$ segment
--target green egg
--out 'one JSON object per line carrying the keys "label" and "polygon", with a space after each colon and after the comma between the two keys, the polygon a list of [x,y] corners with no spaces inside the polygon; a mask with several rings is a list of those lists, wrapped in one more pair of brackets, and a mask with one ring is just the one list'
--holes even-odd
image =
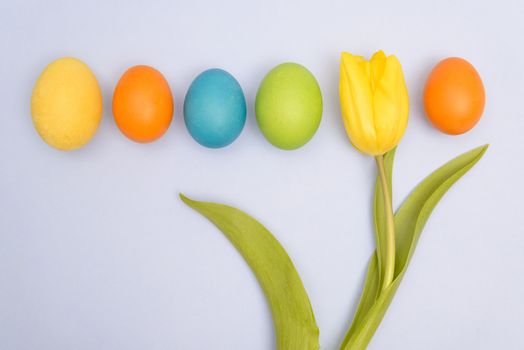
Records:
{"label": "green egg", "polygon": [[320,88],[314,76],[304,66],[294,63],[284,63],[275,67],[265,76],[258,90],[255,103],[256,118],[260,129],[269,142],[280,149],[290,150],[299,148],[308,142],[314,135],[320,124],[322,113],[322,98]]}

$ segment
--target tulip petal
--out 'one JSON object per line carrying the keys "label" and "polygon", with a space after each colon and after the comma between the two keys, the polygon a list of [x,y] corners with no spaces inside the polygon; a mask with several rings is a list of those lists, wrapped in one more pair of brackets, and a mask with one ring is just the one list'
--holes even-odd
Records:
{"label": "tulip petal", "polygon": [[377,155],[377,145],[375,127],[373,117],[373,96],[369,79],[369,73],[366,72],[365,60],[361,57],[352,55],[348,53],[342,53],[340,73],[340,96],[343,119],[347,133],[353,145],[362,152],[372,155]]}
{"label": "tulip petal", "polygon": [[407,124],[409,108],[409,99],[401,65],[396,56],[388,56],[382,76],[375,89],[373,104],[378,147],[381,153],[385,153],[397,145],[404,133]]}
{"label": "tulip petal", "polygon": [[387,59],[385,53],[381,50],[375,53],[372,57],[370,61],[371,70],[370,75],[371,88],[372,88],[373,92],[381,79],[385,69]]}

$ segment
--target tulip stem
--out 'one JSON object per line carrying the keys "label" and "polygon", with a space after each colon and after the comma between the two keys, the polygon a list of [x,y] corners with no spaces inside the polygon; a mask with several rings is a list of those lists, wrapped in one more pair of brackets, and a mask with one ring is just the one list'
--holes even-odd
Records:
{"label": "tulip stem", "polygon": [[382,280],[382,285],[381,290],[385,289],[393,282],[395,267],[395,235],[394,218],[392,206],[391,192],[386,175],[383,154],[375,157],[379,172],[379,176],[381,184],[384,203],[384,211],[386,219],[386,233],[385,237],[386,241],[386,247],[384,269],[384,276]]}

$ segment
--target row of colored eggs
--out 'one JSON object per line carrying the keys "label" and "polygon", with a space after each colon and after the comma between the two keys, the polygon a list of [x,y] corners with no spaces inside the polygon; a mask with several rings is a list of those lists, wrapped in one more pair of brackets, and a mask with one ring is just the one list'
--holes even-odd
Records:
{"label": "row of colored eggs", "polygon": [[[78,59],[66,57],[56,60],[47,66],[36,82],[31,101],[31,111],[35,128],[46,143],[60,150],[72,150],[82,147],[94,136],[102,116],[102,98],[97,79],[87,65]],[[319,126],[322,114],[322,98],[319,86],[314,76],[304,67],[295,63],[283,63],[272,69],[263,79],[256,95],[255,112],[257,122],[266,139],[278,148],[290,150],[301,147],[312,138]],[[211,148],[221,148],[231,143],[240,135],[246,120],[246,101],[241,86],[232,75],[222,69],[209,69],[197,76],[188,89],[184,103],[184,121],[191,136],[201,145]],[[136,142],[151,142],[161,137],[169,127],[173,114],[173,99],[169,85],[161,73],[152,67],[140,65],[128,69],[119,80],[114,91],[112,106],[115,122],[124,135]],[[482,80],[473,66],[462,58],[447,58],[438,63],[429,75],[424,92],[424,106],[428,117],[432,124],[447,134],[461,134],[474,127],[483,113],[485,96]]]}
{"label": "row of colored eggs", "polygon": [[[101,91],[96,78],[87,65],[78,59],[67,57],[58,59],[47,66],[36,82],[31,101],[31,111],[35,128],[46,143],[60,150],[72,150],[82,147],[94,136],[102,116],[102,100]],[[319,126],[322,114],[322,100],[320,88],[314,76],[304,67],[295,63],[284,63],[271,70],[263,80],[258,91],[255,105],[257,122],[265,137],[274,145],[282,149],[294,149],[302,146],[312,138]],[[191,136],[201,145],[211,148],[221,148],[231,143],[240,135],[246,120],[246,101],[241,86],[232,75],[221,69],[209,69],[197,76],[188,89],[184,103],[184,121]],[[124,135],[134,141],[144,143],[155,141],[165,133],[171,122],[174,108],[172,94],[168,83],[160,71],[148,66],[140,65],[129,68],[119,80],[113,93],[112,108],[115,122]]]}

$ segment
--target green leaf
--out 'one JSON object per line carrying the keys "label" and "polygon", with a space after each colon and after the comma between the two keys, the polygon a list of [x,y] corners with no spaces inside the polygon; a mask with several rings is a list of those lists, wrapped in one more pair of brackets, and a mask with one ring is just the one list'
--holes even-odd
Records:
{"label": "green leaf", "polygon": [[[420,183],[404,202],[395,215],[396,249],[396,256],[395,279],[389,287],[380,293],[370,308],[370,301],[366,299],[363,306],[359,305],[358,310],[362,310],[360,314],[357,314],[350,329],[350,333],[343,341],[341,349],[352,350],[360,350],[366,348],[384,316],[406,271],[421,233],[432,211],[441,198],[454,183],[478,162],[489,146],[484,145],[463,154],[447,163],[435,171]],[[372,286],[364,286],[363,296],[366,292],[366,289],[371,290],[376,287],[377,276],[371,276],[379,270],[368,268],[368,275],[365,282]],[[375,216],[378,226],[379,224],[379,216]]]}
{"label": "green leaf", "polygon": [[377,298],[381,283],[379,278],[380,274],[378,266],[378,260],[376,250],[372,255],[368,263],[368,267],[363,289],[357,309],[350,327],[345,336],[340,348],[345,350],[345,347],[350,340],[362,321],[374,304]]}
{"label": "green leaf", "polygon": [[[377,246],[377,250],[379,265],[379,275],[380,277],[379,284],[381,284],[383,279],[383,274],[385,267],[384,263],[386,258],[385,256],[386,248],[386,218],[384,210],[384,199],[379,177],[376,178],[373,206],[373,211],[375,231]],[[393,164],[396,148],[395,148],[384,155],[384,160],[386,176],[390,191],[390,198],[392,198],[392,174]]]}
{"label": "green leaf", "polygon": [[[375,191],[373,205],[373,209],[376,243],[377,241],[377,248],[370,258],[363,290],[352,324],[345,336],[341,348],[345,346],[351,337],[358,325],[365,316],[369,310],[374,304],[379,292],[382,280],[382,272],[384,268],[382,264],[385,258],[381,252],[385,252],[385,242],[386,220],[383,208],[384,204],[380,179],[376,178]],[[385,154],[384,159],[386,174],[390,190],[391,188],[393,164],[396,148]]]}
{"label": "green leaf", "polygon": [[480,160],[490,145],[485,145],[476,148],[461,155],[450,161],[436,170],[419,184],[404,202],[395,215],[396,249],[396,277],[404,272],[412,256],[421,233],[427,221],[433,210],[448,189]]}
{"label": "green leaf", "polygon": [[[378,278],[378,284],[376,287],[376,296],[378,296],[378,292],[383,282],[385,272],[386,250],[386,241],[387,221],[384,208],[384,199],[383,192],[379,176],[378,175],[375,184],[375,188],[373,204],[373,213],[376,243],[377,247],[378,271],[379,275]],[[396,147],[384,155],[384,162],[386,177],[388,183],[389,193],[389,197],[392,198],[392,173]]]}
{"label": "green leaf", "polygon": [[221,204],[195,201],[180,194],[181,199],[189,206],[203,215],[222,231],[244,258],[256,276],[265,294],[272,312],[276,337],[277,350],[302,350],[319,349],[319,330],[316,323],[309,299],[302,282],[291,260],[285,250],[272,234],[256,220],[245,213],[235,208]]}

